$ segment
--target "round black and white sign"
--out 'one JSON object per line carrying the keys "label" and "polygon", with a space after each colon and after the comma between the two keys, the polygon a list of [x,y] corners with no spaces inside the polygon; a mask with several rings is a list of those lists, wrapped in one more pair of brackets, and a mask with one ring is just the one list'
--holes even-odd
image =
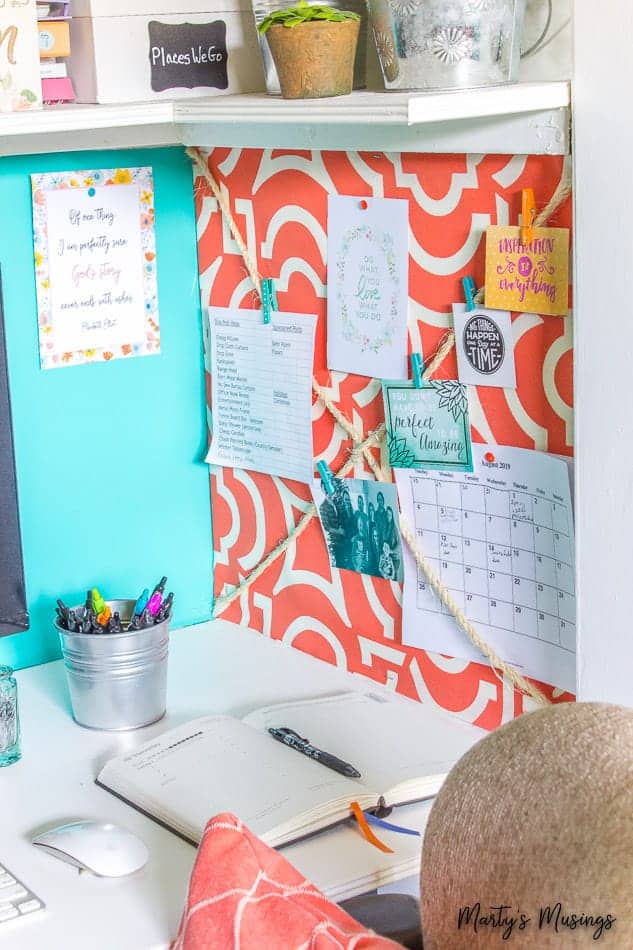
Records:
{"label": "round black and white sign", "polygon": [[463,332],[463,346],[466,357],[471,366],[478,372],[487,375],[497,372],[503,364],[505,353],[505,345],[502,331],[495,321],[488,316],[478,314],[469,319],[465,324]]}

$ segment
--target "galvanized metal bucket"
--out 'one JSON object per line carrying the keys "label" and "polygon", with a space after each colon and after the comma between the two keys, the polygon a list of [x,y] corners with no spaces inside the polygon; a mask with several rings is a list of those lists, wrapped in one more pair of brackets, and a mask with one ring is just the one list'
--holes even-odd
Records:
{"label": "galvanized metal bucket", "polygon": [[476,87],[514,82],[518,77],[521,39],[526,0],[366,0],[386,89],[431,90],[445,90]]}
{"label": "galvanized metal bucket", "polygon": [[[166,709],[166,690],[169,637],[169,620],[144,629],[116,634],[92,634],[72,633],[55,624],[60,639],[74,719],[80,725],[88,728],[111,731],[131,730],[148,725],[162,718]],[[107,602],[112,611],[118,611],[124,625],[132,617],[135,600],[112,600]]]}

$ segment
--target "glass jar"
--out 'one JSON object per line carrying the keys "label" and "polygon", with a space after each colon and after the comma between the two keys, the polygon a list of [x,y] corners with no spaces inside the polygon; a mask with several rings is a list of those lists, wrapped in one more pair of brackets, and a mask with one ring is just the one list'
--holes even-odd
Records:
{"label": "glass jar", "polygon": [[20,731],[18,709],[17,682],[14,677],[12,668],[8,666],[0,666],[0,767],[8,766],[18,761],[21,757],[20,742]]}

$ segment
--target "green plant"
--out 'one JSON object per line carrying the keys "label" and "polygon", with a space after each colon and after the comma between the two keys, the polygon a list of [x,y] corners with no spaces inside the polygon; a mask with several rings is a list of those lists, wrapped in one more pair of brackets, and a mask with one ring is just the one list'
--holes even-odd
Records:
{"label": "green plant", "polygon": [[317,21],[341,22],[347,20],[360,20],[359,15],[353,12],[339,10],[327,5],[312,5],[304,0],[299,0],[297,5],[269,14],[258,27],[259,33],[264,34],[274,25],[280,25],[290,28],[302,23]]}

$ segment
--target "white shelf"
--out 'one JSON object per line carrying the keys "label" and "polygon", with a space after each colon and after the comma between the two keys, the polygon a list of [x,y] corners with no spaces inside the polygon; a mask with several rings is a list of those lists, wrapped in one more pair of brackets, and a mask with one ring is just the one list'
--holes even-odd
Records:
{"label": "white shelf", "polygon": [[448,93],[355,92],[349,97],[315,100],[286,100],[261,94],[221,96],[172,102],[165,101],[104,106],[73,105],[47,108],[39,112],[23,112],[0,116],[0,154],[27,154],[40,152],[165,145],[236,146],[401,151],[565,154],[569,151],[570,91],[568,82],[527,83]]}
{"label": "white shelf", "polygon": [[87,105],[75,104],[47,107],[43,109],[0,115],[0,155],[33,154],[48,152],[170,145],[180,144],[174,121],[174,103],[170,101],[160,101],[114,105]]}

